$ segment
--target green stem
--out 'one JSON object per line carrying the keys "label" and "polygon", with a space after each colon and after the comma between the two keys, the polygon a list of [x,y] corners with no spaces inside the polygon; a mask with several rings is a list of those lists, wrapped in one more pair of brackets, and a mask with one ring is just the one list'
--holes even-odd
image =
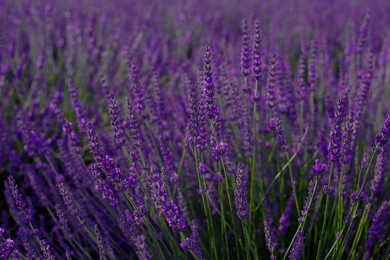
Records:
{"label": "green stem", "polygon": [[[290,163],[288,163],[289,173],[291,184],[293,191],[294,195],[294,199],[296,207],[298,213],[299,215],[299,209],[300,209],[297,196],[296,189],[295,185],[296,185],[293,175],[292,168]],[[290,160],[288,153],[286,152],[285,154],[287,161],[291,161]]]}
{"label": "green stem", "polygon": [[207,197],[207,195],[205,200],[205,195],[202,193],[205,192],[206,187],[202,184],[201,178],[199,170],[199,161],[197,151],[197,150],[194,146],[194,151],[196,167],[197,174],[198,180],[199,188],[202,194],[201,195],[203,204],[203,208],[207,219],[207,224],[208,232],[212,235],[209,237],[210,241],[210,247],[214,254],[215,260],[218,256],[218,254],[217,254],[215,241],[214,232],[212,225],[212,220],[209,208]]}
{"label": "green stem", "polygon": [[[261,205],[263,202],[265,198],[265,197],[268,193],[277,180],[294,159],[296,156],[298,152],[297,150],[297,152],[293,154],[293,155],[288,161],[282,168],[275,176],[274,178],[268,186],[267,190],[264,193],[262,197],[262,198],[257,205],[254,210],[256,211]],[[299,213],[299,210],[298,211]]]}
{"label": "green stem", "polygon": [[[253,142],[254,146],[253,151],[251,168],[250,189],[250,205],[249,216],[249,220],[252,220],[252,213],[254,212],[255,202],[255,198],[254,200],[255,194],[255,190],[254,192],[256,173],[255,175],[256,163],[256,149],[257,129],[257,108],[256,103],[254,100],[253,109]],[[258,80],[256,80],[254,97],[256,98],[257,97],[258,85]]]}
{"label": "green stem", "polygon": [[368,214],[370,210],[371,205],[372,204],[368,203],[365,210],[363,215],[360,221],[354,240],[352,244],[350,253],[348,258],[351,259],[355,259],[356,247],[358,246],[363,230],[364,226],[365,226],[367,218],[368,218]]}
{"label": "green stem", "polygon": [[315,184],[312,195],[311,195],[307,210],[307,211],[302,222],[299,225],[295,233],[293,238],[288,247],[283,258],[283,260],[286,259],[289,252],[296,238],[299,231],[300,230],[304,231],[306,225],[307,217],[313,201],[315,195],[317,190],[318,184],[318,178],[315,179]]}
{"label": "green stem", "polygon": [[[322,244],[324,239],[326,226],[327,226],[327,222],[329,207],[329,196],[331,195],[327,195],[326,200],[325,211],[322,228],[321,230],[319,243],[318,243],[316,259],[320,259],[322,250]],[[331,165],[329,176],[327,189],[331,188],[330,187],[331,182],[332,178],[332,174],[334,166],[332,162]]]}

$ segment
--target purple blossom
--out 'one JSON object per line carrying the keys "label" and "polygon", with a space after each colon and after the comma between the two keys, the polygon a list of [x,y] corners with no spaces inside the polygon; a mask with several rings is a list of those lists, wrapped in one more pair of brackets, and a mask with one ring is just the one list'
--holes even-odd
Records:
{"label": "purple blossom", "polygon": [[348,116],[347,121],[345,128],[343,132],[343,140],[341,154],[342,154],[341,161],[344,164],[349,164],[353,158],[352,154],[353,144],[355,137],[355,131],[354,127],[355,113],[354,111],[351,111]]}
{"label": "purple blossom", "polygon": [[201,260],[201,259],[205,259],[203,255],[202,250],[200,246],[199,236],[198,227],[199,227],[197,222],[196,220],[192,220],[191,225],[191,232],[190,236],[181,242],[180,245],[182,249],[187,251],[191,251]]}
{"label": "purple blossom", "polygon": [[151,174],[148,179],[152,200],[157,210],[158,210],[165,216],[166,220],[171,228],[176,232],[180,232],[185,228],[186,224],[183,214],[180,209],[175,203],[175,202],[168,197],[167,185],[165,179],[166,178],[164,169],[160,169],[155,163],[150,168]]}
{"label": "purple blossom", "polygon": [[330,133],[330,140],[328,148],[329,155],[329,160],[334,163],[340,161],[340,152],[342,143],[342,130],[343,116],[345,113],[344,108],[345,110],[345,99],[339,99],[337,102],[337,106],[335,114],[331,132]]}
{"label": "purple blossom", "polygon": [[9,238],[5,238],[5,229],[4,229],[0,227],[0,258],[2,259],[6,259],[10,258],[14,251],[15,247],[15,241]]}
{"label": "purple blossom", "polygon": [[289,230],[287,230],[290,225],[290,221],[293,208],[294,201],[294,197],[293,192],[289,197],[288,202],[287,200],[286,206],[284,210],[282,215],[279,220],[279,225],[278,230],[283,237],[287,232]]}
{"label": "purple blossom", "polygon": [[242,40],[241,59],[241,69],[242,73],[244,76],[248,76],[250,74],[251,56],[250,54],[251,52],[249,45],[249,42],[250,38],[248,34],[248,25],[246,20],[243,20],[242,23]]}
{"label": "purple blossom", "polygon": [[254,28],[255,32],[253,42],[252,58],[253,57],[252,69],[255,80],[259,81],[261,77],[262,67],[261,58],[262,60],[263,52],[262,41],[260,33],[260,22],[257,18],[254,22]]}
{"label": "purple blossom", "polygon": [[367,240],[366,240],[369,247],[373,247],[376,243],[381,242],[386,236],[386,230],[385,226],[390,216],[390,201],[383,201],[380,205],[373,218],[372,221],[371,225],[368,231]]}
{"label": "purple blossom", "polygon": [[315,165],[312,168],[311,172],[313,176],[318,176],[322,174],[325,170],[326,169],[326,165],[325,163],[321,163],[320,160],[316,159],[315,161]]}
{"label": "purple blossom", "polygon": [[375,142],[378,147],[379,150],[385,146],[388,142],[390,137],[390,114],[388,114],[383,124],[381,129],[376,137]]}
{"label": "purple blossom", "polygon": [[384,177],[385,166],[384,157],[382,153],[377,156],[375,164],[375,171],[374,169],[375,174],[373,179],[371,182],[371,190],[372,194],[378,197],[383,192],[384,184]]}
{"label": "purple blossom", "polygon": [[203,93],[205,101],[206,109],[206,113],[209,119],[214,119],[214,118],[216,114],[216,105],[215,96],[215,89],[212,77],[213,73],[211,65],[212,62],[211,57],[210,50],[210,46],[206,46],[204,49],[204,78]]}
{"label": "purple blossom", "polygon": [[290,260],[300,260],[302,257],[304,245],[304,241],[305,239],[304,234],[302,230],[299,230],[296,238],[292,247],[289,257]]}
{"label": "purple blossom", "polygon": [[234,196],[235,194],[235,205],[237,213],[237,217],[241,220],[243,220],[247,218],[249,214],[247,188],[248,182],[248,178],[247,174],[244,169],[244,165],[240,162],[237,166],[236,177],[236,182]]}
{"label": "purple blossom", "polygon": [[26,223],[26,224],[30,222],[32,218],[31,210],[30,210],[20,192],[13,176],[9,176],[8,179],[8,184],[13,198],[13,202],[15,203],[17,211],[18,216],[22,222]]}

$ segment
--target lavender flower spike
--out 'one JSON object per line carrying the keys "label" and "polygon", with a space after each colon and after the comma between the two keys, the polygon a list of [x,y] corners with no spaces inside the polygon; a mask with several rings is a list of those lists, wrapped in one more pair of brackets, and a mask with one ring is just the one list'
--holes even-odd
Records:
{"label": "lavender flower spike", "polygon": [[203,90],[204,96],[206,103],[206,112],[209,119],[213,119],[215,117],[216,113],[216,103],[214,95],[215,95],[214,82],[213,84],[212,73],[213,75],[211,64],[212,61],[210,51],[210,46],[206,46],[204,49],[204,83]]}
{"label": "lavender flower spike", "polygon": [[299,230],[295,241],[292,247],[289,257],[290,260],[300,260],[302,257],[304,245],[304,240],[305,238],[302,230]]}
{"label": "lavender flower spike", "polygon": [[328,148],[329,155],[329,160],[334,163],[340,161],[340,154],[342,138],[342,129],[343,117],[345,114],[345,100],[344,98],[337,100],[337,106],[330,136],[330,140]]}
{"label": "lavender flower spike", "polygon": [[376,138],[375,142],[379,149],[379,150],[385,146],[388,143],[390,135],[390,114],[388,114],[383,124],[382,128],[376,137]]}
{"label": "lavender flower spike", "polygon": [[250,73],[250,64],[251,62],[249,42],[248,28],[248,24],[246,20],[243,20],[242,23],[242,40],[241,59],[241,69],[242,73],[246,78]]}
{"label": "lavender flower spike", "polygon": [[109,110],[110,120],[114,133],[115,141],[118,146],[120,146],[124,145],[125,141],[124,131],[123,124],[123,119],[121,116],[121,112],[118,104],[113,93],[111,92],[106,84],[105,80],[102,76],[101,81],[102,87],[106,97],[107,103],[108,101]]}
{"label": "lavender flower spike", "polygon": [[200,246],[199,235],[198,228],[199,226],[196,220],[192,220],[191,225],[191,231],[192,231],[189,237],[182,241],[180,245],[182,249],[187,251],[191,251],[201,260],[205,259]]}
{"label": "lavender flower spike", "polygon": [[249,212],[248,205],[247,190],[248,178],[247,174],[244,170],[244,165],[240,162],[237,166],[236,180],[235,193],[234,191],[235,199],[235,205],[237,212],[237,217],[241,220],[248,218]]}
{"label": "lavender flower spike", "polygon": [[255,32],[253,43],[253,60],[252,69],[255,80],[259,81],[261,77],[261,65],[262,67],[261,61],[263,54],[263,50],[260,33],[260,22],[257,18],[254,22],[254,26]]}

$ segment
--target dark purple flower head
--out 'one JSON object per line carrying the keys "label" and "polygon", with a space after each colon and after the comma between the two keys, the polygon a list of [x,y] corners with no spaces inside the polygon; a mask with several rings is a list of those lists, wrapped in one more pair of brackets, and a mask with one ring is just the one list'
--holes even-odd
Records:
{"label": "dark purple flower head", "polygon": [[310,210],[312,205],[310,205],[310,202],[313,196],[314,190],[314,182],[312,181],[310,181],[308,190],[308,194],[307,194],[303,208],[300,213],[301,213],[301,217],[297,220],[301,223],[303,223],[309,213]]}
{"label": "dark purple flower head", "polygon": [[32,220],[32,213],[29,207],[27,206],[25,201],[20,192],[13,176],[10,175],[8,178],[8,183],[14,202],[16,206],[18,216],[22,222],[27,224],[28,223]]}
{"label": "dark purple flower head", "polygon": [[245,171],[244,169],[244,165],[240,162],[237,166],[236,177],[236,182],[234,196],[235,194],[235,205],[237,213],[237,217],[241,220],[243,220],[247,218],[249,214],[247,189],[248,181],[248,175]]}
{"label": "dark purple flower head", "polygon": [[13,253],[15,248],[15,243],[13,239],[7,238],[4,237],[5,231],[5,229],[1,227],[0,228],[0,258],[3,259],[11,259],[11,257]]}
{"label": "dark purple flower head", "polygon": [[269,108],[271,111],[275,108],[276,104],[276,100],[275,91],[277,83],[278,83],[279,63],[278,57],[276,53],[275,53],[271,56],[270,65],[270,66],[268,74],[267,85],[266,84],[267,96],[266,103]]}
{"label": "dark purple flower head", "polygon": [[345,128],[343,132],[343,140],[341,153],[342,157],[341,158],[341,162],[344,164],[348,164],[350,163],[352,159],[352,155],[353,143],[355,139],[355,130],[354,126],[355,116],[355,112],[351,111],[348,116],[347,121]]}
{"label": "dark purple flower head", "polygon": [[273,116],[272,121],[273,119],[274,125],[275,133],[278,144],[282,152],[287,152],[289,149],[288,143],[284,132],[282,122],[276,110],[277,109],[273,109]]}
{"label": "dark purple flower head", "polygon": [[262,60],[263,52],[262,41],[260,33],[260,22],[257,18],[254,22],[254,28],[255,32],[253,42],[252,58],[253,57],[252,69],[255,80],[259,81],[261,77],[262,67],[262,63],[261,58]]}
{"label": "dark purple flower head", "polygon": [[99,143],[98,142],[98,138],[95,130],[93,127],[91,122],[87,122],[86,127],[87,139],[90,150],[91,155],[93,156],[96,162],[101,162],[103,159],[103,150]]}
{"label": "dark purple flower head", "polygon": [[75,87],[73,79],[69,79],[68,82],[69,91],[73,108],[75,111],[79,128],[83,130],[87,121],[86,114],[85,116],[85,111],[82,106],[80,102],[79,96]]}
{"label": "dark purple flower head", "polygon": [[371,182],[371,191],[373,195],[379,197],[382,192],[383,192],[384,182],[385,184],[384,179],[385,166],[384,157],[383,153],[382,153],[378,155],[376,159],[375,168],[374,172],[375,172],[374,178]]}
{"label": "dark purple flower head", "polygon": [[378,147],[379,150],[385,146],[388,142],[390,137],[390,114],[388,114],[384,122],[380,131],[376,137],[375,142]]}
{"label": "dark purple flower head", "polygon": [[161,170],[157,164],[152,164],[150,170],[151,174],[149,177],[148,182],[150,190],[152,200],[157,210],[158,210],[164,215],[169,226],[176,232],[180,232],[185,228],[186,224],[183,213],[181,212],[180,208],[176,205],[174,201],[169,198],[167,189],[166,180],[165,181],[166,176],[164,167]]}
{"label": "dark purple flower head", "polygon": [[287,202],[285,210],[284,210],[282,215],[279,220],[279,225],[278,229],[279,233],[283,236],[286,235],[288,227],[290,226],[290,221],[293,208],[294,200],[294,194],[292,193],[289,198]]}
{"label": "dark purple flower head", "polygon": [[248,32],[248,25],[246,20],[243,20],[242,23],[242,40],[241,59],[241,69],[242,73],[244,76],[248,76],[250,74],[251,56],[251,52],[250,48],[249,43],[250,38]]}
{"label": "dark purple flower head", "polygon": [[47,260],[55,260],[55,258],[50,248],[50,246],[45,239],[41,239],[41,250],[43,254],[44,259]]}
{"label": "dark purple flower head", "polygon": [[204,124],[203,107],[202,102],[199,98],[196,84],[191,84],[189,90],[189,106],[190,120],[188,126],[189,130],[188,135],[188,143],[191,145],[195,145],[198,150],[202,151],[206,149],[206,140]]}
{"label": "dark purple flower head", "polygon": [[191,225],[191,232],[190,236],[181,242],[180,245],[182,249],[187,251],[191,251],[201,260],[205,259],[203,255],[202,250],[200,246],[199,234],[198,229],[198,224],[196,220],[192,220]]}
{"label": "dark purple flower head", "polygon": [[315,41],[313,39],[311,46],[311,50],[308,65],[308,82],[310,85],[311,90],[314,91],[316,88],[316,80],[317,74],[316,76],[317,58],[318,53],[317,49],[317,45]]}
{"label": "dark purple flower head", "polygon": [[368,231],[367,240],[366,238],[367,244],[371,247],[372,247],[376,244],[380,243],[386,236],[387,235],[385,226],[390,217],[390,201],[383,201],[380,205],[374,216],[370,227]]}
{"label": "dark purple flower head", "polygon": [[206,164],[202,163],[199,164],[199,169],[201,174],[204,175],[208,173],[207,166]]}
{"label": "dark purple flower head", "polygon": [[106,83],[105,77],[101,77],[101,85],[107,101],[109,109],[110,120],[114,133],[115,141],[118,146],[120,146],[124,145],[125,141],[124,131],[123,124],[123,120],[119,106],[116,100],[114,95],[110,90]]}
{"label": "dark purple flower head", "polygon": [[313,175],[314,176],[318,176],[322,174],[325,170],[326,169],[326,165],[325,163],[321,163],[320,160],[316,159],[315,161],[315,165],[312,168],[311,172]]}
{"label": "dark purple flower head", "polygon": [[370,21],[370,12],[367,12],[367,13],[360,27],[359,32],[358,40],[357,45],[357,52],[359,53],[363,52],[367,44],[368,33],[369,29]]}
{"label": "dark purple flower head", "polygon": [[289,257],[290,260],[300,260],[302,257],[304,245],[304,242],[305,238],[302,230],[299,230],[295,241],[292,247]]}
{"label": "dark purple flower head", "polygon": [[65,184],[65,179],[63,175],[57,175],[56,178],[56,184],[59,192],[68,211],[71,216],[76,217],[78,216],[78,208],[75,203],[73,199],[69,193],[69,189],[68,188]]}
{"label": "dark purple flower head", "polygon": [[220,184],[223,180],[223,178],[222,174],[218,172],[219,173],[217,173],[213,175],[213,179],[216,184]]}
{"label": "dark purple flower head", "polygon": [[216,108],[215,93],[215,89],[212,77],[213,73],[211,65],[212,61],[210,51],[210,46],[206,46],[204,49],[204,80],[203,91],[204,97],[206,104],[206,113],[209,119],[213,119],[215,117],[216,113]]}
{"label": "dark purple flower head", "polygon": [[135,149],[139,149],[140,148],[142,144],[141,135],[141,131],[139,125],[139,123],[132,105],[131,102],[130,98],[126,97],[127,103],[128,120],[129,125],[128,126],[131,137],[133,142],[133,146]]}
{"label": "dark purple flower head", "polygon": [[98,247],[99,251],[99,255],[100,259],[106,259],[105,254],[105,250],[104,246],[103,241],[100,230],[99,231],[99,227],[96,223],[94,226],[94,231]]}
{"label": "dark purple flower head", "polygon": [[306,64],[305,57],[302,55],[299,60],[298,67],[297,77],[299,89],[299,96],[301,100],[304,100],[306,98],[307,92],[306,72]]}
{"label": "dark purple flower head", "polygon": [[333,123],[331,132],[330,133],[330,140],[328,148],[329,156],[329,160],[334,163],[340,161],[340,153],[342,142],[342,131],[343,115],[345,115],[345,100],[344,98],[337,100],[337,105]]}
{"label": "dark purple flower head", "polygon": [[266,245],[269,252],[270,252],[272,256],[277,243],[278,242],[274,241],[274,237],[272,233],[272,227],[269,225],[271,225],[267,219],[267,218],[263,220],[264,230]]}

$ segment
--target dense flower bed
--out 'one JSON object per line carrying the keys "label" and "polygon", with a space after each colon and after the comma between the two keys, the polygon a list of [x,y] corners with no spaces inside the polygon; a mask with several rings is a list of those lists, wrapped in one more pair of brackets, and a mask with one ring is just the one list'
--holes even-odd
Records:
{"label": "dense flower bed", "polygon": [[390,189],[389,176],[390,94],[390,1],[380,1],[234,1],[179,0],[157,1],[86,1],[2,0],[0,10],[0,207],[0,259],[276,259],[388,259],[390,255]]}

